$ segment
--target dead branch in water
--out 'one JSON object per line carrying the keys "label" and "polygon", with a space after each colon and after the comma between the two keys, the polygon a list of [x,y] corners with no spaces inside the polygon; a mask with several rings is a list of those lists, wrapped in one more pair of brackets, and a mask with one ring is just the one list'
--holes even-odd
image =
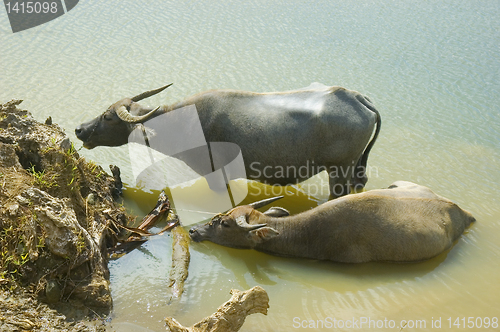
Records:
{"label": "dead branch in water", "polygon": [[184,327],[173,318],[169,317],[165,319],[167,327],[167,331],[174,332],[234,332],[239,331],[243,324],[246,316],[256,313],[261,313],[267,316],[267,310],[269,307],[269,299],[265,290],[259,286],[256,286],[247,291],[231,290],[231,299],[219,307],[215,313],[190,327]]}
{"label": "dead branch in water", "polygon": [[[132,233],[128,238],[112,248],[107,249],[111,259],[116,259],[132,251],[147,241],[147,236],[156,235],[149,232],[149,229],[153,227],[164,215],[168,215],[171,210],[170,207],[170,202],[167,195],[162,191],[155,206],[143,219],[140,225],[135,228],[125,226],[113,219],[109,214],[107,215],[113,223],[115,227],[124,229]],[[178,218],[176,217],[169,221],[167,225],[160,233],[170,230],[178,225]]]}
{"label": "dead branch in water", "polygon": [[179,224],[171,230],[172,240],[172,264],[169,276],[169,295],[171,299],[180,297],[183,292],[184,287],[184,283],[188,276],[188,270],[190,259],[189,245],[190,237],[184,228]]}
{"label": "dead branch in water", "polygon": [[[171,299],[180,297],[183,292],[184,287],[184,283],[188,276],[188,270],[190,259],[189,247],[190,237],[181,225],[178,218],[174,213],[174,216],[158,234],[162,234],[163,232],[170,231],[172,236],[172,263],[169,278],[168,295]],[[143,219],[142,223],[136,228],[129,227],[116,223],[117,226],[126,230],[132,233],[127,239],[110,250],[116,258],[133,250],[143,244],[149,236],[156,235],[149,232],[149,229],[155,225],[160,219],[164,215],[168,216],[171,211],[170,202],[167,195],[162,191],[155,206]]]}
{"label": "dead branch in water", "polygon": [[163,190],[159,196],[158,200],[155,207],[144,217],[142,223],[136,228],[143,230],[148,230],[156,224],[156,223],[164,213],[168,213],[170,210],[170,202],[168,197]]}

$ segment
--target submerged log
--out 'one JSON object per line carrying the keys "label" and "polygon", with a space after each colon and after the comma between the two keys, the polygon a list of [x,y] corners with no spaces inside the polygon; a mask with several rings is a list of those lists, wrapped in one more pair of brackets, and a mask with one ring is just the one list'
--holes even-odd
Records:
{"label": "submerged log", "polygon": [[169,275],[169,284],[168,295],[171,299],[178,298],[182,295],[184,288],[184,283],[188,276],[188,270],[190,259],[189,245],[190,241],[190,237],[184,228],[179,224],[171,230],[172,240],[172,263]]}
{"label": "submerged log", "polygon": [[269,299],[265,290],[259,286],[256,286],[247,291],[231,290],[231,299],[219,307],[215,313],[190,327],[184,327],[173,318],[169,317],[165,319],[167,327],[167,331],[174,332],[234,332],[239,331],[243,324],[246,316],[256,313],[261,313],[267,316],[267,310],[269,307]]}

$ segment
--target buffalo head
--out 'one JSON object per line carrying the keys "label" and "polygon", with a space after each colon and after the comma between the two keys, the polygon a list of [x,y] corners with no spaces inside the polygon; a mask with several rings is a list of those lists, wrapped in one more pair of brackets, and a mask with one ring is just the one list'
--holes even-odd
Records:
{"label": "buffalo head", "polygon": [[267,222],[270,217],[280,217],[289,215],[287,210],[280,208],[274,207],[263,213],[255,210],[283,197],[284,196],[280,196],[267,199],[247,205],[237,207],[231,210],[226,214],[219,214],[212,218],[210,222],[200,226],[196,226],[190,229],[189,233],[191,238],[196,242],[200,242],[206,240],[225,246],[236,248],[247,249],[254,248],[256,244],[277,236],[280,233],[271,227],[268,227]]}
{"label": "buffalo head", "polygon": [[137,124],[142,123],[158,114],[155,114],[159,107],[154,109],[144,107],[138,104],[138,101],[147,98],[160,92],[173,84],[169,84],[160,88],[142,93],[132,98],[125,98],[113,104],[101,115],[91,120],[76,127],[75,132],[78,139],[82,140],[86,148],[91,149],[97,146],[119,146],[128,143],[128,136],[134,129]]}

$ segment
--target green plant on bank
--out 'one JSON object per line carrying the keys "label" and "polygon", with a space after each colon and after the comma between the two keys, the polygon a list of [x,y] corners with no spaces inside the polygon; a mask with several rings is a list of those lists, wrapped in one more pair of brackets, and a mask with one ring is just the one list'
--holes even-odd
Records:
{"label": "green plant on bank", "polygon": [[64,161],[66,169],[70,172],[70,177],[67,183],[67,186],[70,187],[70,190],[74,190],[77,189],[78,185],[78,166],[79,160],[75,160],[75,153],[77,152],[75,148],[73,143],[72,142],[70,148],[66,151],[65,152],[65,157],[66,157]]}
{"label": "green plant on bank", "polygon": [[72,142],[70,147],[66,152],[66,153],[68,157],[73,157],[73,155],[77,152],[75,147],[73,143]]}
{"label": "green plant on bank", "polygon": [[66,157],[65,160],[65,167],[71,172],[71,176],[68,182],[68,186],[71,186],[71,190],[75,190],[78,186],[80,170],[82,172],[89,173],[95,176],[97,179],[106,174],[99,165],[92,161],[88,161],[87,163],[83,162],[84,158],[80,157],[78,160],[75,155],[77,151],[73,143],[71,143],[71,147],[65,152]]}
{"label": "green plant on bank", "polygon": [[26,248],[23,238],[22,228],[26,218],[19,220],[16,228],[12,225],[0,231],[0,280],[14,281],[6,284],[11,291],[15,286],[15,279],[21,275],[20,268],[29,261],[29,252],[25,252]]}
{"label": "green plant on bank", "polygon": [[92,174],[95,174],[96,170],[97,170],[98,166],[94,161],[89,161],[87,164],[89,169]]}
{"label": "green plant on bank", "polygon": [[33,179],[33,184],[46,189],[59,186],[58,185],[56,181],[56,180],[58,176],[59,175],[55,174],[50,175],[46,174],[45,170],[39,171],[41,172],[36,171],[35,167],[33,164],[32,167],[28,170],[31,175],[33,176],[34,180]]}
{"label": "green plant on bank", "polygon": [[[71,178],[68,183],[68,186],[70,186],[74,183],[77,178],[77,174],[76,171],[78,167],[77,166],[73,166],[71,169]],[[70,188],[73,190],[74,188],[75,187]]]}
{"label": "green plant on bank", "polygon": [[51,141],[51,145],[48,146],[41,150],[43,152],[41,153],[46,153],[57,148],[57,144],[56,143],[57,141],[55,137],[53,137],[49,140]]}
{"label": "green plant on bank", "polygon": [[44,248],[45,246],[45,241],[44,237],[40,236],[38,239],[38,242],[36,246],[38,248]]}
{"label": "green plant on bank", "polygon": [[76,246],[76,247],[78,255],[80,255],[86,247],[85,236],[84,238],[83,233],[81,230],[77,235],[78,241],[77,239]]}
{"label": "green plant on bank", "polygon": [[100,178],[101,176],[105,174],[105,173],[100,166],[93,161],[88,161],[87,163],[87,167],[90,173],[96,177],[96,178]]}
{"label": "green plant on bank", "polygon": [[[76,189],[78,174],[77,170],[78,168],[77,163],[80,162],[75,160],[75,154],[77,151],[73,143],[72,142],[69,149],[65,150],[61,149],[56,143],[56,138],[51,138],[51,145],[43,149],[42,152],[46,153],[52,150],[60,150],[64,157],[64,168],[71,174],[67,182],[67,186],[72,190]],[[50,188],[49,183],[57,185],[54,181],[58,175],[54,175],[49,179],[46,178],[45,170],[41,172],[36,172],[33,166],[30,170],[30,172],[35,178],[35,183],[45,188]]]}

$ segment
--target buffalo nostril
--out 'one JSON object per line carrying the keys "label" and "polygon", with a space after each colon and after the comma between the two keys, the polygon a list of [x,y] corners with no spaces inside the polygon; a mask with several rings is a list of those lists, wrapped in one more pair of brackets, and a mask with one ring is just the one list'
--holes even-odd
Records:
{"label": "buffalo nostril", "polygon": [[81,134],[82,130],[83,129],[79,126],[75,128],[75,134],[78,136]]}

